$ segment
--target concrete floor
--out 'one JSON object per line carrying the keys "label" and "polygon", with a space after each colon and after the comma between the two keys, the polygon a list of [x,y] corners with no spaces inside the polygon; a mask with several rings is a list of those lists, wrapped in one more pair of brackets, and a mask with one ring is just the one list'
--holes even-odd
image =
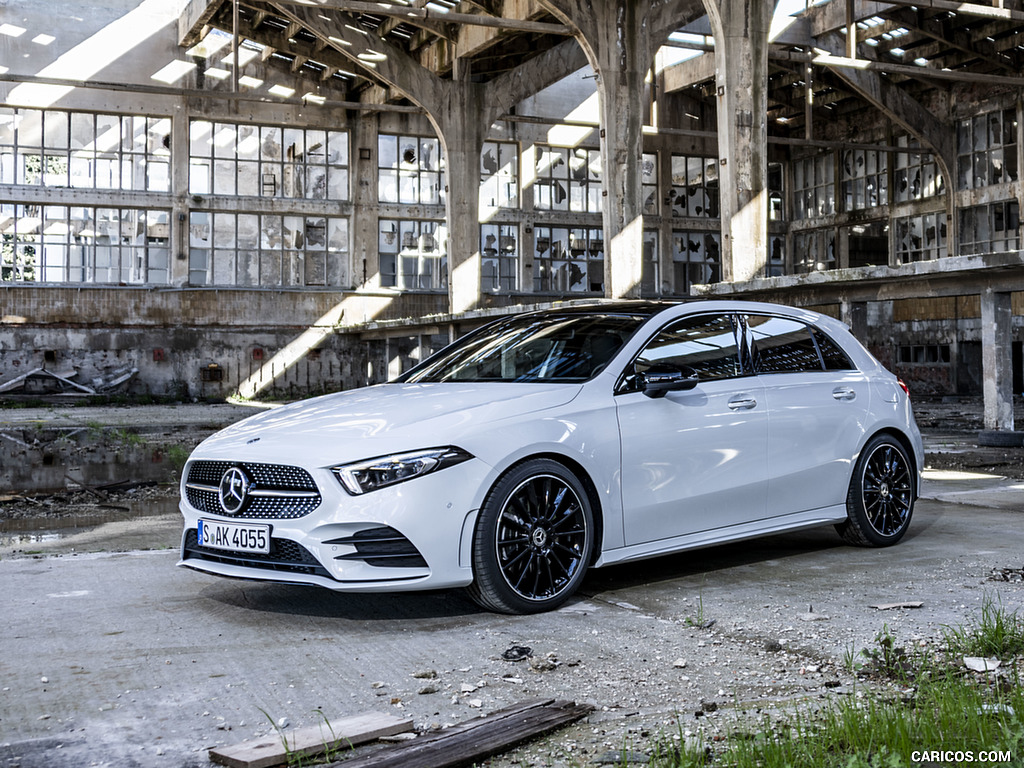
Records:
{"label": "concrete floor", "polygon": [[[610,749],[648,749],[659,734],[727,732],[742,709],[766,709],[850,692],[856,681],[841,662],[848,653],[870,646],[884,626],[905,643],[940,638],[943,626],[969,621],[986,598],[1013,610],[1024,608],[1024,585],[989,580],[994,569],[1024,568],[1024,483],[992,475],[930,472],[908,538],[893,549],[873,550],[845,547],[830,528],[635,563],[590,573],[579,597],[558,612],[526,618],[484,614],[458,592],[354,597],[316,589],[224,580],[174,567],[180,524],[174,511],[86,530],[30,555],[0,552],[0,612],[0,768],[65,765],[134,766],[207,766],[207,748],[267,736],[282,717],[295,726],[318,724],[320,709],[330,720],[370,710],[411,716],[420,730],[445,726],[536,696],[554,696],[590,702],[597,711],[582,723],[492,761],[490,765],[583,765]],[[500,658],[510,645],[525,645],[555,668],[540,671]],[[213,411],[204,406],[175,409],[173,419],[209,429]],[[877,610],[875,604],[922,601],[921,609]],[[20,423],[18,411],[7,411],[0,424]],[[717,713],[698,718],[710,701],[718,705]],[[428,669],[438,673],[436,681],[413,676]],[[139,420],[139,411],[125,408],[125,420]],[[55,418],[21,411],[20,419]],[[80,412],[68,419],[100,419]]]}

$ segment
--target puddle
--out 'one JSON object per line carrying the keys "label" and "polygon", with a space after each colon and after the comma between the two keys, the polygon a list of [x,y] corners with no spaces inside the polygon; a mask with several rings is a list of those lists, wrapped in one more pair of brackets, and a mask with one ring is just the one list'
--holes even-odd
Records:
{"label": "puddle", "polygon": [[0,489],[19,494],[56,493],[83,487],[101,489],[122,484],[129,484],[172,481],[193,443],[183,444],[183,436],[170,433],[86,426],[74,428],[6,429],[0,432]]}
{"label": "puddle", "polygon": [[[172,496],[124,502],[123,497],[109,507],[86,506],[57,517],[43,512],[37,517],[0,518],[0,554],[21,554],[99,551],[121,551],[129,549],[160,549],[178,547],[181,530],[181,517],[177,507],[178,500]],[[0,504],[0,515],[4,508]]]}

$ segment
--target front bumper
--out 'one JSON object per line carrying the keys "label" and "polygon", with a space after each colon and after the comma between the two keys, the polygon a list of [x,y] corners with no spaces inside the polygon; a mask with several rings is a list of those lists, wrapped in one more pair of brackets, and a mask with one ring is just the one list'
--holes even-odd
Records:
{"label": "front bumper", "polygon": [[[307,468],[322,498],[315,509],[298,517],[232,516],[203,511],[192,505],[184,491],[179,507],[184,519],[179,565],[207,573],[236,578],[315,585],[339,591],[392,591],[459,587],[471,584],[473,577],[469,553],[480,497],[489,479],[490,467],[475,458],[461,464],[360,496],[349,496],[328,468]],[[199,518],[237,523],[248,522],[270,525],[270,554],[261,554],[201,547],[196,537]]]}

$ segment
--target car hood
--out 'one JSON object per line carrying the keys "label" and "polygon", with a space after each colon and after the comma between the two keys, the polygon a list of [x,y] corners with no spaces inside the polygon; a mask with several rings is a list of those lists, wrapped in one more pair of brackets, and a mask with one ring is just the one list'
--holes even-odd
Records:
{"label": "car hood", "polygon": [[561,406],[575,398],[582,388],[580,384],[490,383],[440,383],[432,384],[383,384],[301,401],[252,416],[225,429],[204,441],[193,456],[212,459],[328,464],[429,447],[456,445],[481,433],[493,433],[501,424],[525,415]]}

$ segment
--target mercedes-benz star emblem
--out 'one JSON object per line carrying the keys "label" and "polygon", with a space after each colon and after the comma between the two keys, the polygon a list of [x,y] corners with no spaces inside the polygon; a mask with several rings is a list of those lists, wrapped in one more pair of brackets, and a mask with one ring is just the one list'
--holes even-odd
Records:
{"label": "mercedes-benz star emblem", "polygon": [[240,512],[245,503],[250,483],[244,471],[239,467],[231,467],[223,473],[219,486],[218,495],[220,504],[225,513],[229,515],[234,515]]}

